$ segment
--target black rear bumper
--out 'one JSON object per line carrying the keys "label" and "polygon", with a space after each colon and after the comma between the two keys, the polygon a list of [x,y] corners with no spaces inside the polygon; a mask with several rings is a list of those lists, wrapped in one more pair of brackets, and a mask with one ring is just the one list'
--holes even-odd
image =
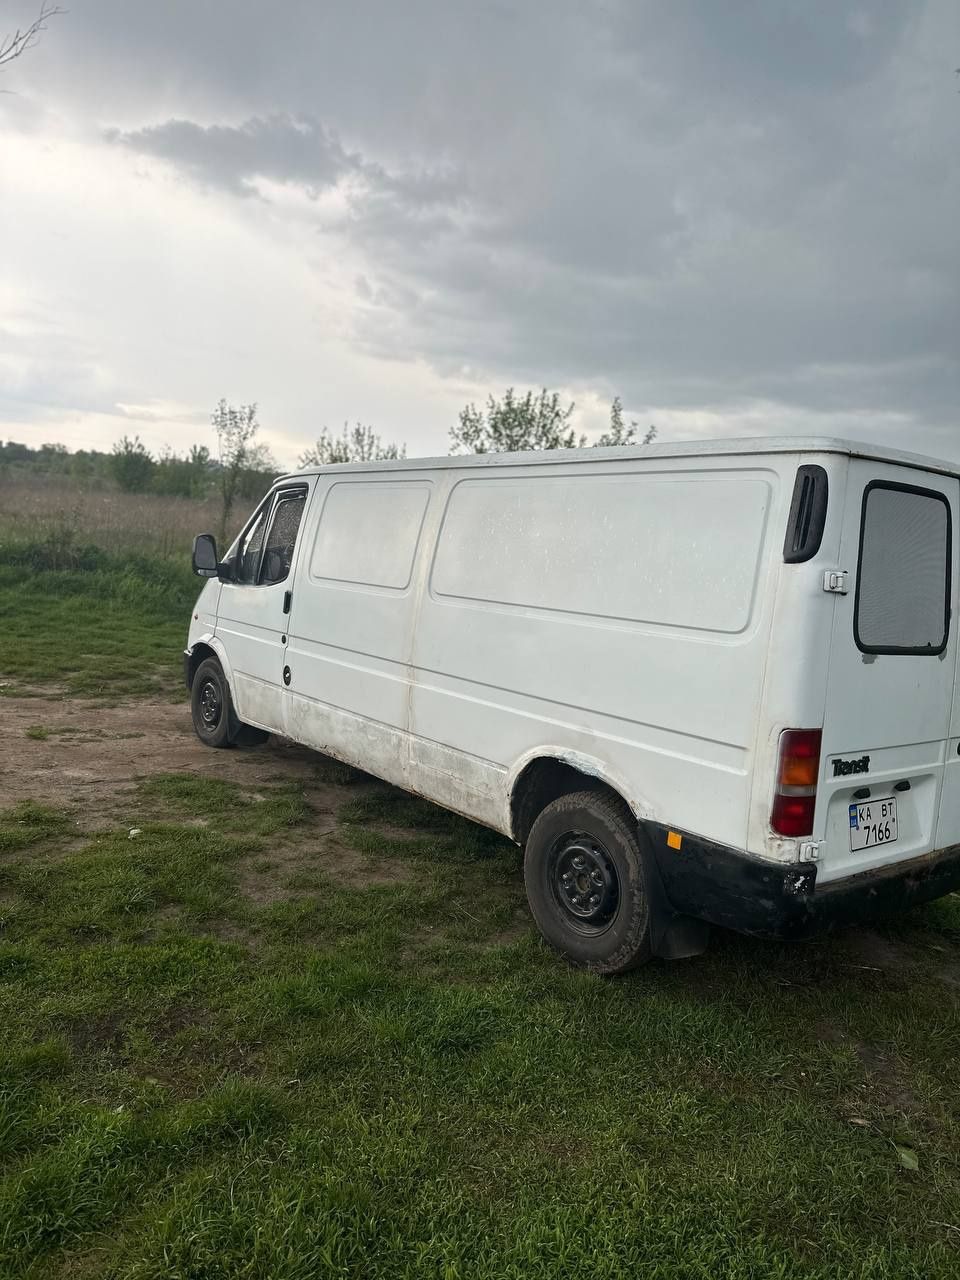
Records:
{"label": "black rear bumper", "polygon": [[667,828],[646,823],[665,897],[675,912],[758,937],[792,939],[809,937],[843,924],[868,922],[960,890],[960,844],[915,859],[818,886],[816,863],[780,865],[683,833],[679,850],[667,845]]}

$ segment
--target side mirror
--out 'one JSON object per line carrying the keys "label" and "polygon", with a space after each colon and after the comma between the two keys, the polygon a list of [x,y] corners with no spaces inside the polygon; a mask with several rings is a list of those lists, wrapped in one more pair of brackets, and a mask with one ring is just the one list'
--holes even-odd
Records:
{"label": "side mirror", "polygon": [[218,572],[218,558],[215,537],[210,534],[200,534],[194,538],[192,554],[192,569],[196,575],[204,577],[216,577]]}

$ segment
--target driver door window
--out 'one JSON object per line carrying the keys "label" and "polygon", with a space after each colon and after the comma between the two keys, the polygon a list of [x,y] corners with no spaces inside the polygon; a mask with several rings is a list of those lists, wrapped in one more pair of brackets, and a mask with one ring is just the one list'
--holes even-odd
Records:
{"label": "driver door window", "polygon": [[263,556],[259,581],[263,585],[282,583],[289,575],[298,531],[305,504],[306,494],[301,491],[287,495],[281,493],[275,506]]}
{"label": "driver door window", "polygon": [[273,585],[283,582],[289,574],[300,523],[306,502],[306,490],[296,489],[269,496],[256,511],[236,544],[234,582],[241,585]]}

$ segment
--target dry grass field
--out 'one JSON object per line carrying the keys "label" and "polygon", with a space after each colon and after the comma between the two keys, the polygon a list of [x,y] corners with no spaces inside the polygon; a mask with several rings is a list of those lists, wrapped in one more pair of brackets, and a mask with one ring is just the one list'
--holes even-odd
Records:
{"label": "dry grass field", "polygon": [[[164,558],[188,553],[195,533],[217,530],[221,506],[216,495],[202,500],[151,494],[127,494],[116,491],[78,488],[76,484],[56,477],[21,477],[0,472],[0,537],[77,544],[93,544],[113,552],[132,552]],[[238,521],[247,513],[240,511]]]}

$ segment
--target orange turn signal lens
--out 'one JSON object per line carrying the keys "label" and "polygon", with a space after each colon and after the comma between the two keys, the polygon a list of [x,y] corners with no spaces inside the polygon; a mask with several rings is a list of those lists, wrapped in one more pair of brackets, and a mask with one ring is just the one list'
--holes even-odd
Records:
{"label": "orange turn signal lens", "polygon": [[778,779],[779,788],[790,787],[816,787],[818,781],[822,730],[786,730],[780,736]]}

